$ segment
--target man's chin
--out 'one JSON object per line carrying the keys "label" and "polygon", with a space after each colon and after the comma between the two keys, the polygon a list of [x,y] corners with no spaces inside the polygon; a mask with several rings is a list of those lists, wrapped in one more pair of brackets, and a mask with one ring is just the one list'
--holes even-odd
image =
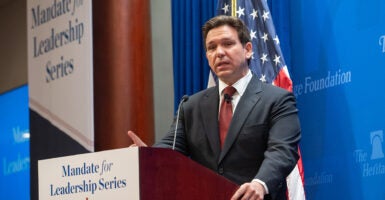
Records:
{"label": "man's chin", "polygon": [[217,77],[224,82],[227,83],[233,79],[234,74],[231,72],[227,71],[225,72],[221,72],[217,74]]}
{"label": "man's chin", "polygon": [[217,72],[217,76],[220,77],[225,77],[232,76],[233,75],[233,71],[232,70],[228,70],[224,69],[222,70],[218,70]]}

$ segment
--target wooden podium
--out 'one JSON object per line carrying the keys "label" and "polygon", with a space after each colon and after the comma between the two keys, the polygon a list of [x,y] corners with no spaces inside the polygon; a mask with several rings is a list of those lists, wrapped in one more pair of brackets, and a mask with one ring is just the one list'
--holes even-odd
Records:
{"label": "wooden podium", "polygon": [[141,147],[139,148],[127,148],[97,152],[44,160],[39,160],[39,199],[85,199],[89,200],[96,199],[127,199],[131,200],[135,199],[148,200],[203,200],[208,199],[225,200],[229,200],[239,186],[231,182],[223,177],[191,160],[187,157],[177,152],[169,149]]}

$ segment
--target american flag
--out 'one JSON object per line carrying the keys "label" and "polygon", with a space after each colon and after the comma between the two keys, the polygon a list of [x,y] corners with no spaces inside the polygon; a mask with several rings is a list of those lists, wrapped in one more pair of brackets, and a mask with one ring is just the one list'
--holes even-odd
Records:
{"label": "american flag", "polygon": [[[250,64],[250,69],[259,77],[261,81],[275,85],[292,92],[292,83],[280,47],[280,42],[275,30],[273,22],[266,0],[218,0],[217,14],[235,16],[243,20],[249,29],[251,41],[253,46],[253,55]],[[293,200],[302,200],[306,199],[304,189],[304,175],[301,157],[295,168],[287,178],[288,199]]]}

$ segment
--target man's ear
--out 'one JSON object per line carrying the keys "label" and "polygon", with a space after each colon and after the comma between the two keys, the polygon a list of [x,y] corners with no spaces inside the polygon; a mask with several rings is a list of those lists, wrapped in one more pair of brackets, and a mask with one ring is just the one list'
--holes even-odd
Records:
{"label": "man's ear", "polygon": [[249,59],[251,58],[253,53],[252,48],[252,43],[250,42],[248,42],[245,44],[246,58]]}

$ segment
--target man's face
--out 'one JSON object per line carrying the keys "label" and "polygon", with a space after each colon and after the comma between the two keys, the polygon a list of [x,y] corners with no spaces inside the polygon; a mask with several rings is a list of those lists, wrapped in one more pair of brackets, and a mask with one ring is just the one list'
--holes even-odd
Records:
{"label": "man's face", "polygon": [[245,75],[246,75],[248,69],[247,60],[251,57],[252,53],[252,46],[249,41],[244,47],[240,41],[236,30],[230,26],[225,25],[215,28],[211,29],[208,33],[206,39],[206,56],[208,60],[209,65],[212,70],[218,77],[220,79],[227,84],[230,85],[234,83]]}

